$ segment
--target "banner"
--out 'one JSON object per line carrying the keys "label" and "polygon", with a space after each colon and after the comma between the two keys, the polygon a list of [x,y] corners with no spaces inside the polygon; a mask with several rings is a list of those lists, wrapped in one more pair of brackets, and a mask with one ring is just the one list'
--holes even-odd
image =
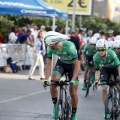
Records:
{"label": "banner", "polygon": [[[45,2],[51,6],[57,9],[62,10],[68,11],[69,14],[72,14],[73,12],[73,4],[74,0],[44,0],[44,2]],[[76,0],[76,15],[91,15],[92,11],[92,0]]]}

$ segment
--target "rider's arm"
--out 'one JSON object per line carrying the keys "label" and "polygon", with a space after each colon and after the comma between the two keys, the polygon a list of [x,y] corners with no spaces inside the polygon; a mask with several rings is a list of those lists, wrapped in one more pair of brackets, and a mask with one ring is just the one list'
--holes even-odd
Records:
{"label": "rider's arm", "polygon": [[70,54],[72,58],[74,66],[75,66],[74,73],[72,79],[72,80],[76,80],[80,69],[80,65],[77,54],[77,51],[74,45],[71,45],[69,51]]}
{"label": "rider's arm", "polygon": [[77,59],[73,61],[75,67],[74,72],[72,79],[72,80],[76,80],[77,77],[80,69],[80,65],[78,60]]}
{"label": "rider's arm", "polygon": [[95,78],[96,82],[98,82],[100,78],[100,70],[96,70],[95,74]]}
{"label": "rider's arm", "polygon": [[113,50],[114,59],[115,63],[118,67],[117,66],[118,69],[118,73],[120,77],[120,62],[115,52]]}
{"label": "rider's arm", "polygon": [[52,66],[51,68],[52,58],[52,53],[50,48],[48,46],[47,49],[47,61],[45,71],[45,79],[48,80],[51,73],[51,70]]}
{"label": "rider's arm", "polygon": [[93,57],[94,64],[95,70],[96,68],[95,76],[96,82],[98,82],[100,77],[100,65],[99,67],[100,64],[96,53]]}
{"label": "rider's arm", "polygon": [[48,80],[49,80],[49,77],[51,73],[51,66],[52,60],[51,59],[47,59],[47,61],[45,71],[45,79]]}

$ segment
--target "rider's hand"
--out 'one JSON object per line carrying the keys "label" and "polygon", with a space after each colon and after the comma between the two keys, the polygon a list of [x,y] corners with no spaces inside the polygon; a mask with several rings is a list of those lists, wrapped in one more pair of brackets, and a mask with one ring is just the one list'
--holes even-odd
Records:
{"label": "rider's hand", "polygon": [[47,86],[49,82],[47,80],[43,82],[43,87],[47,87]]}
{"label": "rider's hand", "polygon": [[98,81],[95,81],[95,86],[97,90],[98,85]]}
{"label": "rider's hand", "polygon": [[79,84],[79,81],[77,80],[71,80],[70,83],[70,85],[74,85],[75,86]]}

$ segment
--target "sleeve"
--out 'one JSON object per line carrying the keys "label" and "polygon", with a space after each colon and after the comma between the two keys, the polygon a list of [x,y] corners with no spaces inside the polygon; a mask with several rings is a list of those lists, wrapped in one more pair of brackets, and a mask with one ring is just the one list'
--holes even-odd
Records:
{"label": "sleeve", "polygon": [[86,44],[82,52],[85,53],[86,53],[88,48],[88,44]]}
{"label": "sleeve", "polygon": [[69,54],[70,54],[73,60],[78,58],[77,51],[75,45],[71,45],[69,50]]}
{"label": "sleeve", "polygon": [[93,57],[93,60],[95,69],[99,69],[99,64],[100,64],[96,55],[96,53]]}
{"label": "sleeve", "polygon": [[47,58],[52,59],[52,52],[50,47],[47,47]]}
{"label": "sleeve", "polygon": [[113,51],[112,50],[113,53],[114,61],[117,66],[120,65],[120,62],[115,52]]}

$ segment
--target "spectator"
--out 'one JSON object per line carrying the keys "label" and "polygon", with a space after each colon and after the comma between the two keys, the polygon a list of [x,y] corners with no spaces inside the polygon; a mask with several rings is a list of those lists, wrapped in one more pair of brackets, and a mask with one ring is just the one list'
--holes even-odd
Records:
{"label": "spectator", "polygon": [[41,81],[44,77],[44,65],[42,53],[43,53],[42,46],[42,33],[43,32],[39,31],[38,35],[34,42],[33,58],[33,63],[29,72],[29,76],[28,79],[31,80],[35,80],[35,78],[33,76],[34,71],[37,65],[39,64],[39,69],[40,79]]}
{"label": "spectator", "polygon": [[34,46],[32,44],[27,41],[27,37],[31,34],[31,31],[29,29],[28,31],[26,27],[23,27],[22,29],[22,33],[18,36],[17,43],[23,44],[24,43],[28,45]]}
{"label": "spectator", "polygon": [[22,33],[22,28],[19,27],[17,30],[17,35],[16,33],[17,37]]}
{"label": "spectator", "polygon": [[3,41],[3,37],[0,31],[0,43],[4,42]]}
{"label": "spectator", "polygon": [[34,41],[37,37],[38,31],[37,30],[37,26],[34,24],[32,28],[30,29],[31,31],[32,40],[34,43]]}
{"label": "spectator", "polygon": [[16,34],[16,30],[17,30],[15,26],[12,26],[11,29],[8,39],[9,39],[9,43],[13,44],[16,43],[17,38]]}
{"label": "spectator", "polygon": [[43,24],[40,28],[40,30],[42,33],[42,37],[43,39],[45,32],[46,34],[46,29],[44,25]]}

